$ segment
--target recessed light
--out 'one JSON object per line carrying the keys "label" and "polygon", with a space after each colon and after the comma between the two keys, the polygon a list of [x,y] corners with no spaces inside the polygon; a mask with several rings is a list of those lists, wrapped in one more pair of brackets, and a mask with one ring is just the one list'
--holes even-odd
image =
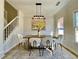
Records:
{"label": "recessed light", "polygon": [[56,4],[56,6],[59,6],[60,2],[59,0]]}

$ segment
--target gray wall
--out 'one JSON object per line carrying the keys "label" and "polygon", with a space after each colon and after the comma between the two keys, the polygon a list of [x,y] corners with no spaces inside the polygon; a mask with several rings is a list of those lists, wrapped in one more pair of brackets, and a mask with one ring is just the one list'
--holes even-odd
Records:
{"label": "gray wall", "polygon": [[65,46],[77,54],[79,53],[77,53],[78,51],[77,43],[74,41],[76,41],[75,36],[75,30],[73,26],[73,12],[76,10],[78,10],[78,0],[72,0],[59,11],[54,15],[54,26],[55,24],[54,28],[54,32],[56,32],[57,26],[56,28],[57,24],[56,26],[57,22],[57,19],[61,18],[59,17],[64,17],[64,44],[63,42],[64,46]]}

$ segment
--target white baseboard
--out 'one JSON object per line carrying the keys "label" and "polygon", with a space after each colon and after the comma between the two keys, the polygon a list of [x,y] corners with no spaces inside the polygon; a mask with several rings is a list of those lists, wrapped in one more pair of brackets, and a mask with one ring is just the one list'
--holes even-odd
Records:
{"label": "white baseboard", "polygon": [[10,50],[19,44],[19,42],[15,44],[10,48],[5,51],[5,53],[9,52]]}
{"label": "white baseboard", "polygon": [[6,55],[2,54],[4,55],[0,55],[0,59],[1,59]]}
{"label": "white baseboard", "polygon": [[63,44],[62,46],[70,52],[77,57],[78,55],[78,53],[71,48]]}

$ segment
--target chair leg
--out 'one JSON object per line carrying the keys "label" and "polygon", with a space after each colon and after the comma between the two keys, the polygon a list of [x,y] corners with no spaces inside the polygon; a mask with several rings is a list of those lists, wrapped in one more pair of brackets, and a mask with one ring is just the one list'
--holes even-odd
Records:
{"label": "chair leg", "polygon": [[41,56],[41,51],[39,47],[39,56]]}
{"label": "chair leg", "polygon": [[61,50],[62,52],[62,44],[60,44]]}
{"label": "chair leg", "polygon": [[19,43],[19,46],[21,46],[21,43]]}
{"label": "chair leg", "polygon": [[42,57],[44,53],[44,49],[42,49]]}
{"label": "chair leg", "polygon": [[28,51],[30,51],[29,54],[30,57],[31,53],[31,49]]}

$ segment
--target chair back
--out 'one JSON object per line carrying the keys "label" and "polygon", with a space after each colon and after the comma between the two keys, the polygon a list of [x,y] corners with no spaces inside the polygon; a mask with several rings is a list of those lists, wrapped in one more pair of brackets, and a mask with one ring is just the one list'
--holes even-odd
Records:
{"label": "chair back", "polygon": [[23,35],[21,34],[17,34],[19,42],[20,44],[23,40]]}
{"label": "chair back", "polygon": [[40,46],[38,47],[43,48],[44,48],[44,45],[42,41],[40,42]]}
{"label": "chair back", "polygon": [[56,48],[56,40],[52,40],[52,50],[55,50]]}
{"label": "chair back", "polygon": [[46,40],[46,47],[49,47],[50,49],[50,40]]}
{"label": "chair back", "polygon": [[31,46],[35,47],[34,46],[38,47],[40,44],[40,40],[41,42],[40,38],[30,38],[29,41],[31,44]]}
{"label": "chair back", "polygon": [[59,35],[58,39],[59,43],[61,43],[62,45],[64,37],[63,35]]}
{"label": "chair back", "polygon": [[33,47],[37,47],[37,41],[35,39],[33,42]]}
{"label": "chair back", "polygon": [[23,35],[22,34],[18,34],[18,39],[23,39]]}

